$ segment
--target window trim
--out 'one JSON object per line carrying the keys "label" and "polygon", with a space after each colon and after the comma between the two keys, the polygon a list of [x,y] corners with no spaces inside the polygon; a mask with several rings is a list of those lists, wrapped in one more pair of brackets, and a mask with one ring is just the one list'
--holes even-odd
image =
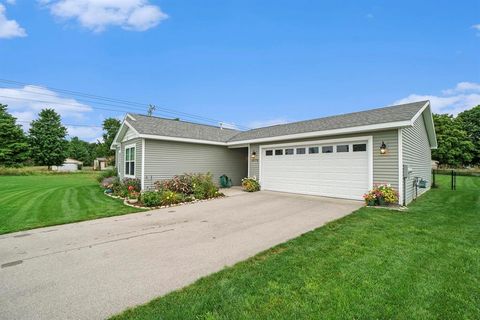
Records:
{"label": "window trim", "polygon": [[[124,168],[123,167],[124,177],[131,178],[136,178],[135,173],[137,171],[136,162],[136,144],[132,144],[128,145],[125,145],[124,150],[123,162]],[[129,174],[126,173],[127,169],[127,163],[130,163],[133,162],[134,169],[134,173],[132,176],[129,172]],[[132,149],[133,147],[133,156],[134,154],[133,160],[128,160],[128,162],[126,158],[127,154],[127,149]]]}
{"label": "window trim", "polygon": [[[306,155],[307,153],[307,147],[296,147],[295,150],[295,155]],[[298,149],[303,149],[304,152],[302,153],[298,153]]]}
{"label": "window trim", "polygon": [[[337,144],[335,147],[335,152],[338,153],[349,153],[352,148],[351,149],[350,144]],[[338,151],[338,147],[343,147],[346,146],[347,148],[347,150],[345,151]]]}
{"label": "window trim", "polygon": [[[352,145],[352,152],[367,152],[368,150],[368,145],[365,143],[355,143],[353,144]],[[360,150],[356,150],[358,151],[354,150],[354,146],[356,145],[365,145],[365,150],[361,150],[359,151]]]}
{"label": "window trim", "polygon": [[[333,145],[325,145],[321,146],[321,153],[324,154],[331,154],[335,152],[335,149]],[[324,148],[331,148],[331,152],[324,152]]]}

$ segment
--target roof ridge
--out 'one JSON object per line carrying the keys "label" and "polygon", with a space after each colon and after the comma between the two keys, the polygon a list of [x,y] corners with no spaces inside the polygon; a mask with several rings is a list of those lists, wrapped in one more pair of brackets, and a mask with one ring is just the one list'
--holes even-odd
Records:
{"label": "roof ridge", "polygon": [[260,127],[244,131],[242,132],[247,132],[268,128],[283,126],[305,122],[311,122],[323,119],[335,118],[344,116],[357,114],[372,111],[377,111],[386,109],[397,108],[402,107],[408,105],[420,103],[424,102],[425,103],[429,101],[427,100],[420,100],[422,101],[418,101],[406,103],[395,105],[391,105],[377,108],[369,109],[361,111],[349,112],[341,114],[332,115],[328,116],[302,120],[291,122]]}
{"label": "roof ridge", "polygon": [[234,131],[240,133],[245,131],[238,130],[236,129],[228,128],[212,125],[200,123],[189,121],[182,120],[178,118],[180,120],[166,118],[157,116],[152,116],[136,113],[126,113],[132,116],[139,116],[147,118],[153,118],[170,121],[180,122],[185,123],[202,126],[214,128],[221,130],[227,130]]}

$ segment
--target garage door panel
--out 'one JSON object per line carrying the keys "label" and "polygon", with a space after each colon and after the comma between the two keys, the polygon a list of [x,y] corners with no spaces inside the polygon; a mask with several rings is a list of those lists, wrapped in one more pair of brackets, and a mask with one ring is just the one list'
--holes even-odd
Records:
{"label": "garage door panel", "polygon": [[368,156],[367,152],[353,152],[351,144],[356,143],[368,143],[366,142],[360,142],[340,143],[350,145],[349,152],[336,152],[325,154],[321,153],[321,144],[313,145],[319,147],[320,153],[316,154],[273,155],[269,156],[265,156],[265,150],[274,150],[290,148],[296,149],[300,147],[308,150],[308,146],[295,146],[267,148],[262,148],[261,167],[260,177],[263,189],[287,192],[319,195],[353,199],[361,199],[363,194],[367,191],[369,186],[368,161]]}

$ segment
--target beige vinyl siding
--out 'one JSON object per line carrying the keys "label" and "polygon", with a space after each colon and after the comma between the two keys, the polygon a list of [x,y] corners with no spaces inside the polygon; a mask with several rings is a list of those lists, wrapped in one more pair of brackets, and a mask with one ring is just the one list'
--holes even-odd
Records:
{"label": "beige vinyl siding", "polygon": [[135,145],[135,177],[140,179],[142,176],[141,170],[142,166],[142,138],[135,138],[121,143],[121,151],[117,150],[116,154],[118,161],[118,170],[120,179],[123,179],[125,176],[125,150],[126,146]]}
{"label": "beige vinyl siding", "polygon": [[231,178],[234,185],[241,185],[241,179],[247,175],[248,165],[248,155],[247,148],[229,148],[222,146],[155,140],[145,139],[145,153],[145,189],[151,189],[155,181],[169,179],[176,175],[187,173],[205,173],[209,172],[213,174],[214,182],[218,184],[220,176],[224,174]]}
{"label": "beige vinyl siding", "polygon": [[[398,166],[398,159],[399,154],[398,149],[398,130],[393,130],[389,131],[385,131],[373,133],[373,176],[374,184],[391,184],[394,189],[399,190],[399,186],[398,179],[399,175]],[[380,147],[383,141],[387,147],[387,152],[384,156],[380,154]]]}
{"label": "beige vinyl siding", "polygon": [[251,144],[250,147],[250,155],[254,152],[255,152],[257,156],[255,160],[250,160],[250,169],[249,176],[258,178],[259,176],[259,168],[260,154],[259,145],[257,144]]}
{"label": "beige vinyl siding", "polygon": [[[373,136],[373,184],[385,183],[390,184],[398,191],[398,153],[398,130],[389,130],[385,131],[368,132],[356,134],[319,137],[306,139],[286,140],[260,144],[263,145],[288,143],[316,141],[345,138],[349,138],[361,136]],[[262,156],[259,151],[259,144],[250,144],[250,152],[256,151],[259,161],[250,161],[250,176],[259,176],[259,162]],[[387,146],[388,150],[387,155],[380,155],[379,150],[383,140]]]}
{"label": "beige vinyl siding", "polygon": [[414,185],[415,177],[420,177],[428,181],[427,188],[425,189],[418,189],[418,196],[430,188],[431,180],[431,150],[425,125],[423,113],[415,122],[413,127],[402,129],[403,161],[403,165],[409,165],[413,171],[407,179],[405,183],[406,205],[414,199],[415,190]]}

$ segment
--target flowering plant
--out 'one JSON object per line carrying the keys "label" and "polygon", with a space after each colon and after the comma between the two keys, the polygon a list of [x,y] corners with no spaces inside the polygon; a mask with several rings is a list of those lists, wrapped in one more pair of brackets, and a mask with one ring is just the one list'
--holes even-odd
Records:
{"label": "flowering plant", "polygon": [[242,179],[242,186],[244,191],[251,192],[255,192],[260,190],[260,185],[255,176],[253,177],[246,177]]}
{"label": "flowering plant", "polygon": [[373,189],[363,195],[364,199],[368,205],[376,205],[393,204],[398,203],[398,192],[392,188],[391,184],[378,184],[380,185],[375,185]]}

